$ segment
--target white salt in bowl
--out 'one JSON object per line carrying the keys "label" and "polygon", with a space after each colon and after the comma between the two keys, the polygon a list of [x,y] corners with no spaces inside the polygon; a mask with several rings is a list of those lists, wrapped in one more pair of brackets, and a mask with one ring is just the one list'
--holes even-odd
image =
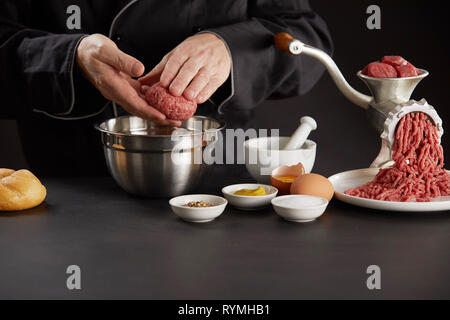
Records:
{"label": "white salt in bowl", "polygon": [[283,218],[291,222],[297,222],[302,223],[309,222],[313,221],[322,216],[326,209],[329,203],[326,199],[319,197],[307,195],[288,195],[274,198],[271,202],[274,209],[277,214]]}

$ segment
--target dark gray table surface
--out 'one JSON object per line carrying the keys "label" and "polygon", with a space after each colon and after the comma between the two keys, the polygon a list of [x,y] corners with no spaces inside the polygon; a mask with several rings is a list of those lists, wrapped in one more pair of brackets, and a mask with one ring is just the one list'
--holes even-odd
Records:
{"label": "dark gray table surface", "polygon": [[[111,178],[79,178],[75,179],[42,179],[48,190],[48,198],[44,205],[24,213],[0,214],[0,298],[51,298],[74,299],[84,298],[203,299],[230,299],[391,298],[450,298],[450,212],[425,214],[381,212],[354,207],[334,200],[323,217],[314,223],[300,224],[284,222],[269,208],[261,212],[242,212],[229,207],[217,221],[206,224],[192,224],[181,221],[171,212],[167,200],[143,199],[130,196],[121,190]],[[217,167],[199,191],[218,194],[223,185],[251,180],[241,167]],[[77,264],[81,268],[82,290],[70,292],[66,287],[66,267]],[[380,265],[382,287],[381,291],[369,291],[366,286],[367,266]]]}

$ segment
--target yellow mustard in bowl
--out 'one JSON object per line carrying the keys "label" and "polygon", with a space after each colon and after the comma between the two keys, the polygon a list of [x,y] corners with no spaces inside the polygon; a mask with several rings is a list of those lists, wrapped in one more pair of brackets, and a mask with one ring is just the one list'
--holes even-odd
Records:
{"label": "yellow mustard in bowl", "polygon": [[234,195],[243,196],[263,196],[267,195],[267,193],[263,187],[260,186],[256,189],[242,189],[235,192],[234,191]]}

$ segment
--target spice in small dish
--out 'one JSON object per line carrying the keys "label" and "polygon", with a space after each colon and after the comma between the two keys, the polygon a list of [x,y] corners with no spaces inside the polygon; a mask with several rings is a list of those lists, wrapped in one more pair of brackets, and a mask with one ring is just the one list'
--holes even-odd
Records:
{"label": "spice in small dish", "polygon": [[209,207],[213,207],[217,205],[215,204],[204,201],[191,201],[184,205],[186,207],[200,208]]}
{"label": "spice in small dish", "polygon": [[243,196],[263,196],[267,195],[267,193],[265,189],[262,187],[260,186],[256,189],[242,189],[235,192],[234,191],[234,195]]}

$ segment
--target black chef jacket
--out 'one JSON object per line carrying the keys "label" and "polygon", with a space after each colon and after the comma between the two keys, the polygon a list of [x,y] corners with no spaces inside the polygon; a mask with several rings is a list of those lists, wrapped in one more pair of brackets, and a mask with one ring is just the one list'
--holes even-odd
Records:
{"label": "black chef jacket", "polygon": [[[83,37],[95,33],[102,33],[115,41],[120,49],[143,62],[148,73],[163,56],[187,37],[199,32],[212,32],[225,41],[232,57],[232,71],[228,80],[211,99],[213,103],[199,108],[200,112],[219,117],[243,119],[250,116],[253,108],[268,98],[281,98],[305,93],[317,82],[323,71],[319,63],[308,57],[292,57],[275,49],[273,45],[273,35],[278,32],[286,31],[306,43],[331,53],[332,46],[326,25],[311,8],[307,0],[191,0],[134,0],[130,1],[82,0],[0,0],[0,118],[17,119],[24,150],[31,168],[39,175],[81,175],[104,174],[106,170],[99,134],[93,128],[94,123],[114,116],[110,103],[82,76],[74,58],[77,46]],[[74,5],[80,9],[81,21],[80,29],[69,29],[68,20],[73,13],[69,7]],[[216,114],[219,109],[224,116]]]}

